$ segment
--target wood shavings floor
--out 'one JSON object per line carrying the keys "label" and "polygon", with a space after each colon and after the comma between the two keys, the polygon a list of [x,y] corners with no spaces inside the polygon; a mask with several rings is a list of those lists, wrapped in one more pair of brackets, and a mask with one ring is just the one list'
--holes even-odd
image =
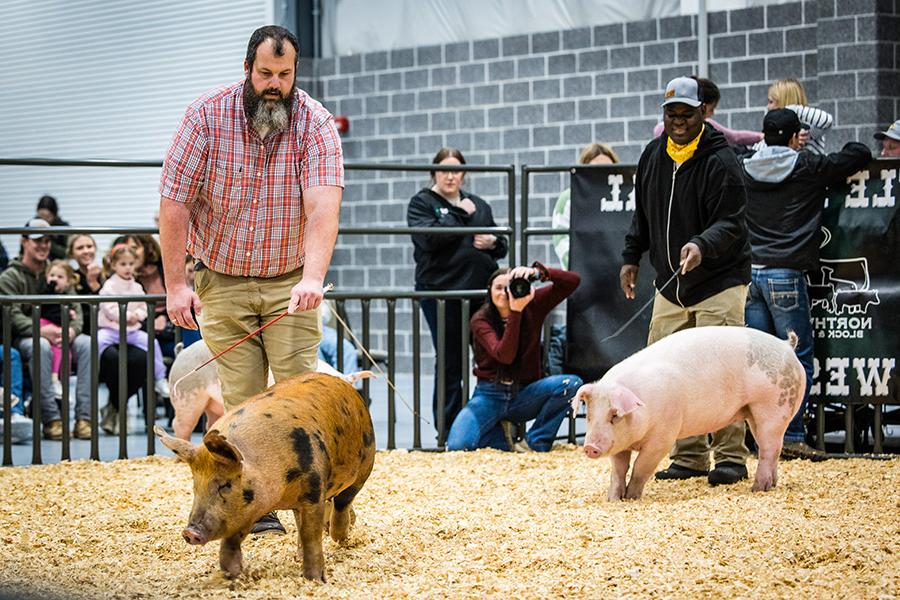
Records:
{"label": "wood shavings floor", "polygon": [[289,510],[280,514],[289,534],[244,542],[245,573],[233,582],[217,572],[218,541],[199,548],[186,545],[180,536],[193,500],[188,466],[163,457],[101,463],[86,462],[0,469],[0,596],[44,598],[290,598],[307,596],[353,598],[611,598],[701,597],[738,598],[899,598],[900,590],[900,461],[835,460],[819,463],[781,462],[779,486],[768,494],[751,493],[749,481],[712,489],[702,480],[648,482],[642,501],[606,503],[609,461],[589,461],[576,447],[562,445],[549,454],[379,452],[372,476],[355,503],[358,519],[346,547],[325,539],[327,585],[303,580],[296,554],[296,528]]}

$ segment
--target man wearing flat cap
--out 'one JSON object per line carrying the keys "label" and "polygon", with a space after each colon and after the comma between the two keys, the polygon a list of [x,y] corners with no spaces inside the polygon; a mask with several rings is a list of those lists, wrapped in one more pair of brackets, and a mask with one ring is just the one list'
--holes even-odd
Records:
{"label": "man wearing flat cap", "polygon": [[747,301],[745,317],[747,325],[787,340],[789,330],[798,335],[797,355],[806,373],[806,388],[803,402],[784,435],[782,457],[818,460],[825,455],[807,445],[804,419],[813,373],[813,342],[806,272],[818,268],[821,216],[827,187],[844,181],[871,161],[871,151],[863,143],[849,142],[838,152],[822,155],[800,150],[800,133],[805,127],[791,109],[775,109],[766,114],[763,121],[763,130],[766,146],[743,161],[743,174],[747,192],[747,218],[752,254],[752,278]]}
{"label": "man wearing flat cap", "polygon": [[[743,326],[747,285],[750,280],[750,252],[744,215],[746,197],[739,163],[723,134],[704,121],[697,80],[680,76],[668,83],[662,103],[664,134],[649,143],[639,159],[635,184],[636,206],[630,230],[626,236],[620,284],[627,298],[633,299],[640,258],[647,251],[656,274],[655,287],[660,291],[654,301],[647,345],[680,330],[703,326]],[[710,471],[710,443],[707,435],[679,439],[671,455],[672,465],[655,476],[664,479],[682,479],[705,476],[711,485],[731,484],[747,477],[746,460],[749,453],[744,441],[746,424],[741,421],[711,434],[715,468]]]}

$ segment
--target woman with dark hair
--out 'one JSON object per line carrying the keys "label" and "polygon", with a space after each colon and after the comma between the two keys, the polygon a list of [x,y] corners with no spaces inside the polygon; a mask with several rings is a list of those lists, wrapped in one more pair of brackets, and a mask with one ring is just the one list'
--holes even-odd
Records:
{"label": "woman with dark hair", "polygon": [[[48,195],[44,195],[39,200],[36,210],[36,215],[45,220],[52,226],[68,226],[69,224],[58,215],[59,211],[57,202],[55,198]],[[50,260],[66,258],[67,242],[66,235],[61,234],[47,236],[51,239]]]}
{"label": "woman with dark hair", "polygon": [[[415,290],[469,290],[482,288],[493,271],[497,269],[497,260],[506,256],[508,244],[506,239],[492,234],[448,235],[414,234]],[[410,227],[496,227],[490,206],[482,199],[462,189],[465,174],[461,171],[431,171],[432,185],[421,190],[410,200],[406,219]],[[449,428],[462,406],[462,333],[461,300],[449,300],[446,305],[446,332],[444,349],[445,365],[445,402],[443,416],[445,427]],[[437,300],[424,298],[420,303],[429,327],[434,347],[438,347]],[[464,165],[466,160],[458,149],[442,148],[431,162],[438,165]],[[435,377],[433,408],[436,428],[439,422],[437,377]],[[477,309],[482,299],[472,298],[472,310]]]}
{"label": "woman with dark hair", "polygon": [[[557,305],[574,292],[580,282],[579,276],[573,272],[549,268],[535,262],[532,267],[501,268],[494,272],[488,282],[488,300],[473,316],[470,322],[476,364],[474,371],[478,381],[471,399],[458,415],[449,432],[447,446],[448,450],[470,450],[485,447],[517,451],[549,452],[570,403],[583,381],[576,375],[566,374],[541,378],[541,332],[544,319]],[[539,279],[550,284],[536,288],[529,285],[526,295],[517,298],[510,291],[510,281],[522,279],[529,280]],[[534,423],[520,442],[514,444],[510,423],[528,421],[533,419]]]}

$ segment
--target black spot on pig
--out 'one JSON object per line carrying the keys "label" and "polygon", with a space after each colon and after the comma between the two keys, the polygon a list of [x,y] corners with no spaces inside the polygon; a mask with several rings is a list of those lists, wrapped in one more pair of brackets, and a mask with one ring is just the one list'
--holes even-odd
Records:
{"label": "black spot on pig", "polygon": [[315,438],[317,446],[318,446],[321,451],[326,452],[327,452],[327,448],[325,443],[324,441],[319,433],[314,433],[313,436]]}
{"label": "black spot on pig", "polygon": [[273,418],[273,415],[270,413],[264,413],[264,417],[269,418]]}
{"label": "black spot on pig", "polygon": [[297,468],[293,468],[288,470],[285,476],[286,482],[290,484],[296,480],[302,475],[303,471]]}
{"label": "black spot on pig", "polygon": [[321,479],[318,473],[313,472],[308,474],[307,483],[307,491],[304,498],[309,502],[313,503],[317,503],[320,501],[322,492],[321,483]]}
{"label": "black spot on pig", "polygon": [[342,414],[346,417],[350,417],[350,414],[348,410],[345,405],[342,404],[340,409]]}
{"label": "black spot on pig", "polygon": [[235,417],[240,417],[245,411],[245,409],[243,408],[239,408],[235,413]]}
{"label": "black spot on pig", "polygon": [[291,434],[293,449],[297,456],[300,468],[304,471],[309,471],[311,466],[313,457],[312,452],[312,448],[309,435],[303,428],[298,427],[292,430]]}
{"label": "black spot on pig", "polygon": [[276,394],[272,391],[266,391],[259,396],[260,399],[264,399],[273,397]]}
{"label": "black spot on pig", "polygon": [[254,495],[255,497],[254,491],[251,489],[244,489],[243,492],[243,497],[246,504],[251,504],[254,499]]}
{"label": "black spot on pig", "polygon": [[335,496],[333,500],[334,504],[334,509],[338,511],[343,511],[353,500],[359,491],[361,487],[354,486],[350,486]]}
{"label": "black spot on pig", "polygon": [[362,438],[363,446],[368,447],[372,446],[374,442],[374,436],[369,433],[368,431],[364,431]]}
{"label": "black spot on pig", "polygon": [[338,425],[338,426],[335,427],[335,433],[337,437],[343,436],[344,432],[344,431],[342,427]]}

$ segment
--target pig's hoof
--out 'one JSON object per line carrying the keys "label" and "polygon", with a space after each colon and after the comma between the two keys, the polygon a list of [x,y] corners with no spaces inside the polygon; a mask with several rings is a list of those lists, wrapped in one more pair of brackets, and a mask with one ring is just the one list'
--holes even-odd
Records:
{"label": "pig's hoof", "polygon": [[326,583],[326,579],[324,569],[325,568],[311,569],[304,568],[303,574],[304,578],[315,581],[321,581],[322,583]]}
{"label": "pig's hoof", "polygon": [[775,481],[765,481],[763,482],[754,482],[752,489],[753,492],[764,492],[769,491],[775,487]]}
{"label": "pig's hoof", "polygon": [[624,490],[619,490],[615,491],[610,491],[607,500],[610,502],[617,502],[623,500],[625,496]]}

